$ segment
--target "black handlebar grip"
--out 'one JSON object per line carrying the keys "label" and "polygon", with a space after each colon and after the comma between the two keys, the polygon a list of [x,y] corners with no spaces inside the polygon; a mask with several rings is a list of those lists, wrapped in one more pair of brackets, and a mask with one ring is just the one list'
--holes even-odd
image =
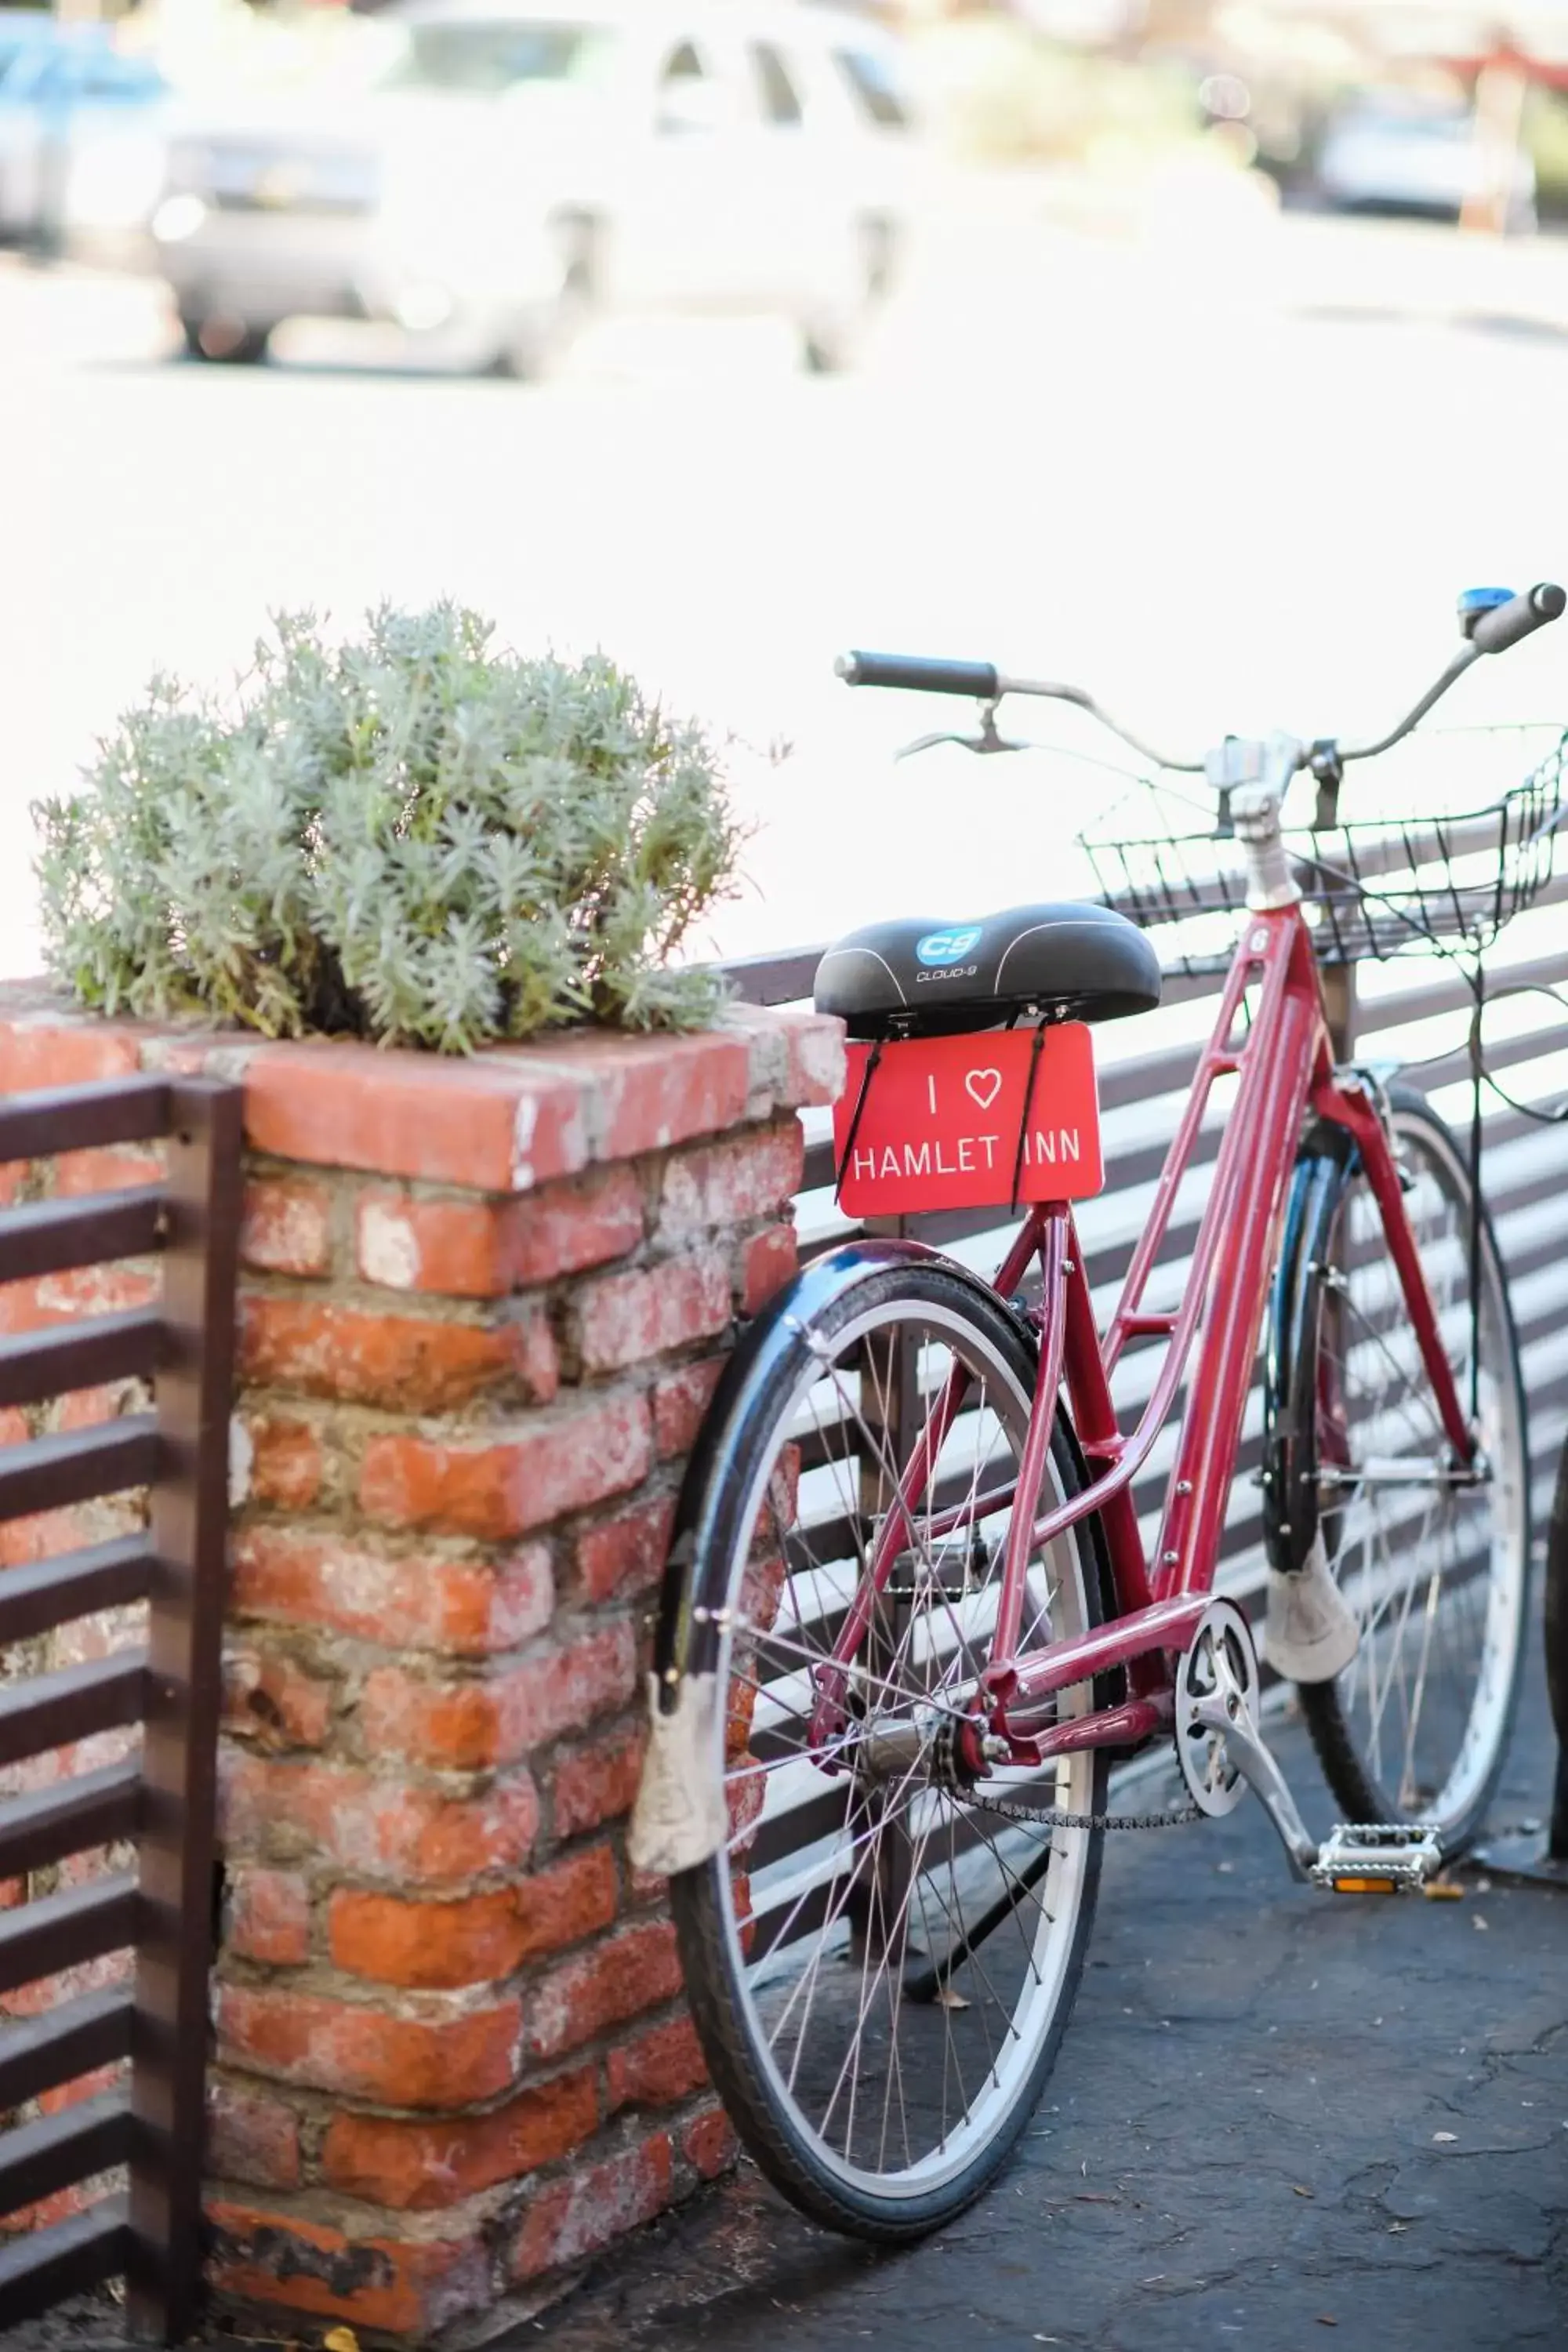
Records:
{"label": "black handlebar grip", "polygon": [[1561,617],[1568,602],[1568,595],[1561,585],[1544,582],[1483,613],[1474,625],[1470,639],[1482,654],[1494,654],[1506,650],[1542,626]]}
{"label": "black handlebar grip", "polygon": [[840,656],[836,664],[837,675],[847,684],[964,696],[984,700],[994,699],[999,692],[998,671],[994,664],[856,651]]}

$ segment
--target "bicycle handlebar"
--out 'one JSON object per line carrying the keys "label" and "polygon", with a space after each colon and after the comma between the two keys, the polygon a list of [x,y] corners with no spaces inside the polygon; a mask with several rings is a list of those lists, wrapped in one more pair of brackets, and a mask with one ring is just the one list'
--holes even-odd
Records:
{"label": "bicycle handlebar", "polygon": [[1542,583],[1481,614],[1470,632],[1470,641],[1481,654],[1494,654],[1506,650],[1537,629],[1560,617],[1568,603],[1568,593],[1553,583]]}
{"label": "bicycle handlebar", "polygon": [[836,674],[847,684],[959,695],[984,700],[996,699],[1002,685],[994,664],[858,651],[853,651],[837,657]]}
{"label": "bicycle handlebar", "polygon": [[[837,657],[836,674],[847,684],[971,697],[990,704],[1011,693],[1065,701],[1092,716],[1140,754],[1172,772],[1204,773],[1206,762],[1168,760],[1109,715],[1085,690],[1068,685],[1010,677],[992,664],[854,650]],[[1342,761],[1374,757],[1404,739],[1478,658],[1509,649],[1539,628],[1559,618],[1568,607],[1568,592],[1553,583],[1542,583],[1480,613],[1468,626],[1468,639],[1436,681],[1390,733],[1368,744],[1333,747]],[[1306,764],[1313,754],[1303,749],[1300,764]]]}
{"label": "bicycle handlebar", "polygon": [[1021,679],[1000,672],[994,665],[911,656],[854,650],[837,657],[835,673],[847,684],[971,696],[993,703],[1010,694],[1061,700],[1084,710],[1154,764],[1175,772],[1203,773],[1204,762],[1171,760],[1151,747],[1103,709],[1085,690],[1064,683]]}

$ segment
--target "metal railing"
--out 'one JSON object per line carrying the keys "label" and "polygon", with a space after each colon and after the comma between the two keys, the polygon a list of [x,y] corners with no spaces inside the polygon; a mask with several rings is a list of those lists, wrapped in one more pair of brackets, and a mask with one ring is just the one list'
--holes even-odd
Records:
{"label": "metal railing", "polygon": [[11,2116],[80,2076],[129,2061],[117,2085],[0,2131],[0,2217],[109,2173],[125,2180],[58,2222],[19,2230],[0,2246],[0,2327],[121,2273],[135,2329],[175,2343],[193,2326],[201,2271],[201,2179],[213,1907],[214,1824],[240,1177],[239,1088],[200,1079],[132,1076],[0,1102],[0,1162],[39,1162],[68,1152],[162,1141],[165,1171],[159,1181],[80,1198],[46,1198],[0,1211],[0,1284],[155,1255],[163,1270],[157,1303],[0,1339],[0,1407],[23,1408],[108,1382],[150,1383],[147,1409],[0,1447],[0,1521],[147,1490],[145,1528],[0,1573],[0,1646],[8,1654],[102,1611],[132,1610],[144,1636],[137,1645],[0,1684],[0,1761],[13,1788],[26,1759],[141,1724],[141,1747],[117,1762],[26,1787],[0,1801],[0,1879],[23,1880],[106,1848],[113,1866],[0,1913],[0,1997],[130,1947],[134,1965],[122,1980],[57,1999],[38,2013],[0,2025],[0,2111]]}

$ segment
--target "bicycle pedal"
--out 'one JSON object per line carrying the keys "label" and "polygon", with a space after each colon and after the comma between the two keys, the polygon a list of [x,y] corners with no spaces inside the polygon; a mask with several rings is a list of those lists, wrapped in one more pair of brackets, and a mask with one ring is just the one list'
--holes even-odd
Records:
{"label": "bicycle pedal", "polygon": [[1313,1883],[1335,1892],[1380,1895],[1421,1890],[1441,1867],[1443,1858],[1436,1830],[1417,1824],[1337,1824],[1321,1848],[1310,1874]]}

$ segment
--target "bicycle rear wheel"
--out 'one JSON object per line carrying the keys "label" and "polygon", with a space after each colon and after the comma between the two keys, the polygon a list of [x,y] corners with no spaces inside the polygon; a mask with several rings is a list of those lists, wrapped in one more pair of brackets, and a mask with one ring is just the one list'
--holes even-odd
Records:
{"label": "bicycle rear wheel", "polygon": [[[706,1478],[732,1482],[727,1561],[698,1565],[697,1585],[727,1595],[719,1717],[709,1768],[721,1777],[732,1832],[728,1852],[671,1883],[688,1993],[712,2074],[746,2147],[777,2187],[815,2219],[874,2242],[908,2239],[937,2226],[970,2202],[994,2175],[1036,2105],[1058,2046],[1080,1973],[1098,1885],[1102,1832],[1010,1823],[980,1809],[941,1758],[941,1732],[969,1707],[995,1625],[1005,1507],[943,1539],[930,1530],[942,1507],[983,1497],[1016,1475],[1036,1376],[1033,1339],[994,1295],[957,1269],[912,1258],[855,1278],[808,1324],[778,1311],[792,1338],[762,1393],[739,1397],[715,1435]],[[820,1667],[858,1591],[867,1594],[877,1530],[954,1364],[968,1374],[968,1393],[914,1510],[915,1538],[900,1552],[858,1654],[842,1715],[828,1735],[814,1720]],[[1022,1651],[1099,1621],[1097,1538],[1081,1524],[1029,1565]],[[987,1793],[1094,1812],[1104,1808],[1107,1760],[1087,1750],[1031,1776],[1006,1769],[987,1776]],[[1047,1485],[1054,1498],[1078,1490],[1074,1450],[1058,1425]],[[1092,1694],[1086,1685],[1060,1696],[1061,1716],[1087,1711]],[[688,1497],[687,1524],[703,1524],[700,1497]]]}
{"label": "bicycle rear wheel", "polygon": [[1368,1822],[1419,1820],[1437,1826],[1445,1853],[1458,1853],[1479,1832],[1501,1766],[1517,1703],[1524,1644],[1530,1553],[1529,1464],[1518,1348],[1500,1255],[1483,1210],[1479,1236],[1479,1317],[1471,1311],[1469,1167],[1457,1140],[1418,1092],[1402,1085],[1390,1089],[1392,1142],[1406,1184],[1405,1202],[1464,1411],[1471,1409],[1472,1361],[1485,1477],[1474,1486],[1451,1483],[1443,1428],[1370,1186],[1353,1160],[1323,1186],[1301,1244],[1292,1359],[1271,1470],[1270,1509],[1314,1522],[1331,1573],[1358,1620],[1358,1654],[1333,1681],[1298,1688],[1325,1776],[1349,1819]]}

